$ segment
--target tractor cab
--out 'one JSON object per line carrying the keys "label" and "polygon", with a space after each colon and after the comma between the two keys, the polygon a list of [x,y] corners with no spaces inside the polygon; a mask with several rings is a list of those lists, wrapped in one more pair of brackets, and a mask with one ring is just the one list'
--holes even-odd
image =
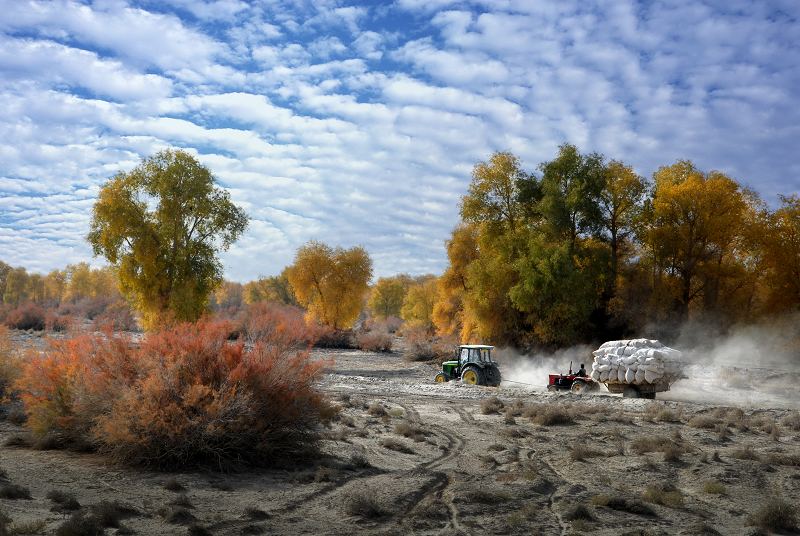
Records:
{"label": "tractor cab", "polygon": [[463,383],[496,386],[500,384],[500,372],[496,362],[492,358],[493,346],[483,345],[460,345],[454,351],[454,359],[446,361],[442,364],[442,371],[434,377],[436,382],[445,382],[457,379],[461,379]]}

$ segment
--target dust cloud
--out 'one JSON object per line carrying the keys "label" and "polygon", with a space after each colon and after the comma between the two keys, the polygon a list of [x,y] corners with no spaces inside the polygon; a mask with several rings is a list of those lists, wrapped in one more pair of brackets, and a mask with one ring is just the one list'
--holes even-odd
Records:
{"label": "dust cloud", "polygon": [[[660,342],[683,352],[685,378],[673,384],[670,391],[658,394],[657,399],[737,406],[756,409],[773,408],[800,409],[800,397],[797,386],[800,375],[800,313],[773,320],[765,324],[737,327],[724,334],[717,333],[709,325],[685,324],[676,337]],[[546,390],[548,375],[554,373],[567,373],[571,360],[576,371],[583,362],[589,370],[593,359],[591,353],[600,344],[575,346],[554,352],[539,352],[527,355],[505,348],[496,350],[496,358],[500,362],[505,386],[524,386],[536,390]],[[640,337],[649,337],[646,329]],[[598,394],[608,394],[604,388]]]}

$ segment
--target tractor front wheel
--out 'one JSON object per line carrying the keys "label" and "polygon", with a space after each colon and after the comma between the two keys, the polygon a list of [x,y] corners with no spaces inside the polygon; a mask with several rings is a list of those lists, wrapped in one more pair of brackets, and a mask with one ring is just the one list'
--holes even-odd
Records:
{"label": "tractor front wheel", "polygon": [[475,385],[480,385],[484,384],[483,377],[479,368],[473,367],[468,367],[461,373],[461,381],[466,384]]}
{"label": "tractor front wheel", "polygon": [[448,381],[448,378],[444,373],[440,372],[435,376],[434,381],[437,383],[443,383]]}

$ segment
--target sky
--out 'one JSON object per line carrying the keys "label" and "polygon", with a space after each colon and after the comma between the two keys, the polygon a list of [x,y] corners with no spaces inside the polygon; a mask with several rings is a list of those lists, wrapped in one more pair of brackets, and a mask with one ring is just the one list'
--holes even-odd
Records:
{"label": "sky", "polygon": [[630,0],[405,0],[361,2],[330,0],[152,0],[44,1],[0,0],[0,260],[41,273],[83,260],[101,265],[86,241],[92,205],[103,182],[165,147],[183,148],[196,156],[252,217],[247,232],[222,258],[227,279],[243,281],[278,273],[291,262],[298,247],[312,239],[343,247],[364,246],[373,258],[375,275],[438,273],[447,265],[444,243],[459,220],[458,205],[470,182],[472,167],[496,151],[513,151],[529,172],[553,156],[564,141],[630,164],[644,177],[679,159],[692,159],[700,169],[725,171],[776,207],[779,195],[800,192],[800,1],[682,0],[637,2]]}

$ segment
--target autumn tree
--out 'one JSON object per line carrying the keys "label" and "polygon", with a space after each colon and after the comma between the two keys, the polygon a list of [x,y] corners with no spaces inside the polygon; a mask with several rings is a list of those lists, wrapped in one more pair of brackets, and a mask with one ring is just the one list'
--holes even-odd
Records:
{"label": "autumn tree", "polygon": [[601,226],[607,234],[610,252],[610,273],[608,279],[607,292],[609,300],[615,295],[619,271],[619,265],[620,253],[634,236],[638,217],[641,211],[647,191],[647,186],[643,178],[636,174],[630,166],[618,161],[611,161],[604,169],[605,180],[599,196],[599,206],[601,213]]}
{"label": "autumn tree", "polygon": [[433,328],[432,314],[437,295],[437,278],[429,275],[418,278],[409,286],[402,303],[400,315],[403,320],[409,327],[418,328],[429,330]]}
{"label": "autumn tree", "polygon": [[271,301],[283,303],[289,305],[297,305],[297,302],[288,279],[288,269],[284,269],[279,275],[275,276],[263,277],[245,284],[243,290],[243,298],[245,303],[250,304],[266,301]]}
{"label": "autumn tree", "polygon": [[211,172],[187,152],[179,150],[165,150],[145,159],[131,171],[119,173],[103,185],[93,209],[91,228],[88,238],[96,255],[103,255],[116,269],[122,291],[142,314],[145,326],[150,329],[155,328],[165,319],[196,320],[206,308],[210,295],[222,279],[222,267],[218,257],[219,252],[226,249],[242,234],[247,224],[247,217],[243,210],[231,202],[229,193],[215,185],[215,179]]}
{"label": "autumn tree", "polygon": [[44,290],[45,300],[55,303],[59,303],[61,300],[66,288],[66,273],[62,270],[53,270],[44,277]]}
{"label": "autumn tree", "polygon": [[800,196],[796,195],[780,196],[781,206],[773,213],[767,215],[764,231],[759,237],[762,253],[761,266],[766,274],[767,300],[767,312],[774,313],[793,311],[800,311]]}
{"label": "autumn tree", "polygon": [[465,317],[464,300],[469,289],[467,272],[470,265],[478,256],[478,231],[476,225],[461,224],[453,230],[451,238],[446,243],[447,256],[449,263],[443,274],[437,280],[437,295],[432,314],[432,319],[439,334],[444,335],[463,335],[461,340],[467,340],[474,327]]}
{"label": "autumn tree", "polygon": [[213,293],[213,297],[214,305],[218,308],[237,308],[241,306],[243,302],[243,286],[241,283],[229,281],[222,281]]}
{"label": "autumn tree", "polygon": [[698,296],[704,297],[702,309],[715,309],[720,281],[727,276],[727,262],[735,249],[737,238],[741,236],[748,207],[745,194],[737,182],[719,172],[703,173],[688,161],[680,161],[672,165],[660,168],[654,175],[655,184],[651,208],[648,213],[648,226],[642,238],[658,266],[666,276],[677,278],[677,291],[672,301],[679,320],[688,319],[690,307]]}
{"label": "autumn tree", "polygon": [[3,302],[8,304],[17,305],[30,299],[29,290],[29,276],[25,268],[19,267],[10,269],[6,276],[5,287],[3,295]]}
{"label": "autumn tree", "polygon": [[515,231],[523,215],[523,208],[520,202],[519,182],[527,176],[521,169],[519,159],[513,154],[506,152],[497,152],[492,155],[488,162],[480,162],[473,167],[472,178],[467,194],[461,200],[461,216],[464,221],[470,223],[486,223],[494,232]]}
{"label": "autumn tree", "polygon": [[369,308],[376,317],[383,319],[400,316],[406,294],[412,282],[409,276],[401,274],[396,276],[379,278],[370,291],[368,303]]}
{"label": "autumn tree", "polygon": [[352,327],[360,312],[372,273],[372,262],[366,250],[361,247],[354,247],[349,249],[333,248],[318,241],[312,241],[298,249],[293,264],[287,269],[287,276],[298,302],[307,309],[310,318],[335,329],[348,329]]}

